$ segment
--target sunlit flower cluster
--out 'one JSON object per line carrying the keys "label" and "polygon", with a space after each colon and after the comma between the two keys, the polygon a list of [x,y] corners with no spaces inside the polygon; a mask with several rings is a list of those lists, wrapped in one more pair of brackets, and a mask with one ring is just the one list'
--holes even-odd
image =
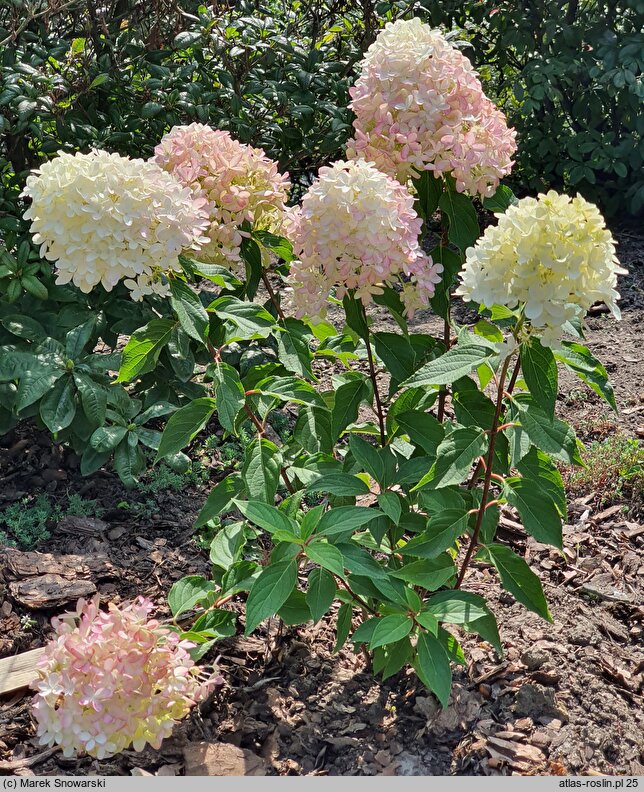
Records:
{"label": "sunlit flower cluster", "polygon": [[383,285],[401,284],[403,301],[408,315],[428,304],[443,267],[434,263],[421,249],[418,243],[421,221],[413,207],[414,199],[405,187],[363,160],[336,163],[320,169],[319,177],[303,198],[301,208],[293,212],[287,232],[298,260],[293,263],[289,279],[298,316],[314,318],[324,316],[330,291],[336,286],[336,296],[340,298],[349,290],[354,290],[357,298],[367,305],[374,295],[381,294]]}
{"label": "sunlit flower cluster", "polygon": [[355,135],[348,147],[349,157],[361,157],[376,164],[382,170],[404,182],[428,169],[438,177],[448,172],[455,178],[457,191],[491,197],[502,178],[510,172],[516,147],[514,130],[508,128],[504,115],[485,95],[481,84],[469,60],[440,33],[415,18],[387,24],[367,51],[358,80],[350,90],[352,101],[350,106],[356,116],[354,123]]}
{"label": "sunlit flower cluster", "polygon": [[100,611],[96,601],[79,601],[77,612],[52,621],[57,636],[46,648],[39,664],[39,679],[31,684],[37,691],[33,708],[40,744],[61,747],[66,757],[83,751],[100,759],[122,751],[132,744],[138,752],[148,743],[157,749],[170,734],[175,722],[186,715],[193,704],[209,692],[214,679],[201,679],[187,650],[194,646],[149,617],[154,605],[142,597],[120,608],[110,604],[109,612]]}
{"label": "sunlit flower cluster", "polygon": [[525,316],[530,326],[541,334],[543,343],[551,346],[556,344],[567,321],[584,315],[593,303],[603,300],[617,318],[617,275],[627,271],[620,267],[615,252],[615,243],[597,207],[579,196],[573,198],[550,191],[535,198],[524,198],[498,216],[498,225],[488,227],[475,246],[468,249],[459,287],[456,292],[465,299],[489,306],[496,304],[514,309],[524,305]]}
{"label": "sunlit flower cluster", "polygon": [[155,162],[173,174],[178,181],[192,189],[194,196],[207,200],[210,222],[208,231],[209,243],[201,252],[200,260],[229,266],[241,263],[240,247],[242,240],[241,226],[246,221],[252,229],[280,233],[284,220],[290,183],[287,174],[280,174],[277,163],[267,157],[261,149],[257,149],[234,140],[229,133],[196,123],[186,126],[174,127],[161,141],[155,149]]}
{"label": "sunlit flower cluster", "polygon": [[23,195],[32,199],[24,218],[30,219],[34,242],[41,246],[41,256],[55,263],[58,284],[72,283],[87,294],[100,283],[109,292],[122,280],[131,291],[133,299],[140,299],[145,294],[167,292],[160,279],[163,273],[180,270],[178,256],[184,249],[198,249],[200,244],[209,241],[203,235],[208,226],[207,215],[200,200],[156,164],[101,151],[85,154],[61,153],[28,177]]}

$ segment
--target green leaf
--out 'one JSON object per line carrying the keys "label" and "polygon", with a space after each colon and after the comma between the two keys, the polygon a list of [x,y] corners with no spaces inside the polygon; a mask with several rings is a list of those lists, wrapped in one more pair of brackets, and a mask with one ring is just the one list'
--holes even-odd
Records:
{"label": "green leaf", "polygon": [[126,427],[117,425],[97,428],[90,438],[90,446],[96,451],[100,453],[104,453],[113,451],[125,437],[128,431]]}
{"label": "green leaf", "polygon": [[93,316],[82,324],[72,329],[66,334],[65,349],[65,353],[68,358],[75,361],[82,353],[85,347],[90,341],[96,325],[96,317]]}
{"label": "green leaf", "polygon": [[162,349],[168,342],[176,323],[172,320],[156,319],[151,321],[144,327],[134,332],[122,352],[121,364],[116,382],[126,382],[132,380],[139,374],[149,370],[155,365]]}
{"label": "green leaf", "polygon": [[379,449],[377,449],[358,435],[352,434],[349,440],[349,447],[356,461],[360,466],[362,470],[366,472],[382,486],[387,486],[385,461]]}
{"label": "green leaf", "polygon": [[492,197],[483,198],[482,203],[483,207],[488,210],[495,213],[504,213],[510,206],[519,203],[511,189],[505,185],[500,184]]}
{"label": "green leaf", "polygon": [[337,547],[326,542],[316,541],[305,546],[305,553],[310,560],[339,577],[344,578],[344,560],[341,552]]}
{"label": "green leaf", "polygon": [[465,195],[448,189],[441,196],[439,200],[439,207],[448,217],[448,239],[463,252],[475,243],[480,233],[477,216],[471,199]]}
{"label": "green leaf", "polygon": [[170,282],[170,290],[171,294],[170,301],[182,327],[189,336],[195,340],[205,344],[207,339],[209,324],[209,315],[197,296],[187,284],[174,277]]}
{"label": "green leaf", "polygon": [[292,402],[298,404],[325,407],[325,402],[312,385],[300,379],[293,377],[269,377],[257,383],[256,388],[262,395],[276,398],[285,402]]}
{"label": "green leaf", "polygon": [[360,403],[367,398],[368,390],[366,383],[361,379],[356,379],[342,384],[336,391],[335,396],[335,400],[331,416],[331,433],[334,440],[338,439],[342,431],[350,424],[356,421]]}
{"label": "green leaf", "polygon": [[285,559],[274,564],[264,567],[250,591],[246,605],[246,624],[245,635],[250,634],[261,622],[275,614],[286,601],[296,586],[298,565],[295,559]]}
{"label": "green leaf", "polygon": [[497,544],[493,544],[479,550],[477,557],[494,565],[500,576],[503,587],[514,596],[516,600],[551,623],[552,620],[539,578],[534,574],[524,559],[515,554],[510,548]]}
{"label": "green leaf", "polygon": [[241,254],[245,264],[246,277],[245,292],[249,299],[253,300],[256,295],[259,283],[261,279],[263,268],[262,256],[260,248],[256,241],[250,237],[244,236],[241,241]]}
{"label": "green leaf", "polygon": [[228,510],[232,507],[233,501],[243,490],[243,483],[239,474],[234,473],[229,475],[221,481],[217,483],[210,493],[194,524],[195,529],[202,527],[208,522],[219,514]]}
{"label": "green leaf", "polygon": [[517,463],[516,467],[523,478],[528,479],[534,483],[535,489],[543,491],[549,499],[553,501],[564,520],[567,515],[567,508],[566,495],[561,474],[556,466],[551,460],[548,455],[532,446],[530,451]]}
{"label": "green leaf", "polygon": [[542,346],[538,338],[532,337],[520,346],[520,359],[523,376],[530,392],[535,401],[548,417],[553,417],[558,389],[558,374],[556,360],[550,348]]}
{"label": "green leaf", "polygon": [[12,334],[21,338],[32,341],[41,341],[48,336],[43,326],[36,320],[31,317],[17,314],[12,314],[0,319],[0,323]]}
{"label": "green leaf", "polygon": [[415,208],[417,213],[423,220],[428,221],[432,217],[439,205],[439,201],[443,191],[443,179],[435,176],[434,172],[428,171],[423,171],[419,177],[412,180],[413,187],[416,194]]}
{"label": "green leaf", "polygon": [[568,424],[556,418],[549,418],[539,407],[528,401],[521,401],[519,404],[521,425],[534,445],[554,458],[569,464],[584,465],[579,455],[575,432]]}
{"label": "green leaf", "polygon": [[334,599],[336,591],[336,585],[332,574],[325,569],[321,568],[315,568],[310,573],[308,577],[308,586],[306,594],[306,600],[314,622],[318,622],[329,609]]}
{"label": "green leaf", "polygon": [[399,569],[389,572],[394,577],[419,586],[429,591],[434,591],[447,584],[456,574],[456,569],[452,558],[445,552],[432,559],[423,559],[406,564]]}
{"label": "green leaf", "polygon": [[378,495],[378,504],[383,513],[390,519],[396,527],[399,523],[401,518],[402,512],[401,500],[396,493],[387,491]]}
{"label": "green leaf", "polygon": [[186,447],[206,425],[215,411],[216,401],[208,397],[203,397],[194,400],[172,414],[167,423],[163,433],[155,461],[156,462],[165,457],[176,453]]}
{"label": "green leaf", "polygon": [[366,316],[362,302],[348,294],[343,297],[343,306],[345,314],[346,324],[352,331],[367,342],[369,332],[367,323]]}
{"label": "green leaf", "polygon": [[419,635],[416,650],[416,656],[414,667],[418,676],[423,683],[438,699],[445,709],[448,704],[452,681],[452,673],[448,654],[440,641],[428,632],[423,631]]}
{"label": "green leaf", "polygon": [[229,524],[225,526],[216,534],[211,543],[209,556],[212,563],[226,571],[235,563],[240,560],[240,555],[245,543],[245,531],[243,522]]}
{"label": "green leaf", "polygon": [[379,620],[373,633],[368,647],[373,650],[378,647],[393,643],[409,635],[413,627],[413,620],[408,616],[400,614],[386,616]]}
{"label": "green leaf", "polygon": [[401,555],[430,559],[435,558],[447,549],[453,546],[457,539],[467,530],[467,516],[462,511],[454,509],[446,509],[430,518],[428,529],[411,540],[399,550]]}
{"label": "green leaf", "polygon": [[292,318],[287,318],[284,323],[284,329],[277,336],[277,352],[279,361],[289,370],[303,377],[313,380],[315,379],[311,366],[312,355],[309,345],[310,329],[302,322]]}
{"label": "green leaf", "polygon": [[262,501],[251,500],[247,501],[235,500],[234,504],[246,518],[256,525],[270,533],[281,531],[296,535],[298,531],[297,523],[277,508]]}
{"label": "green leaf", "polygon": [[448,319],[450,312],[450,291],[454,283],[456,277],[462,266],[462,261],[461,257],[445,246],[439,245],[430,252],[433,262],[442,265],[443,269],[440,282],[436,285],[434,295],[430,300],[430,304],[435,313],[444,319]]}
{"label": "green leaf", "polygon": [[610,405],[613,410],[618,412],[613,389],[609,381],[607,371],[600,361],[595,358],[587,347],[578,343],[563,341],[561,347],[555,353],[555,358],[563,362],[565,366],[575,373],[579,378]]}
{"label": "green leaf", "polygon": [[285,603],[278,609],[277,613],[282,621],[288,626],[302,624],[313,619],[305,595],[302,591],[295,589],[289,596]]}
{"label": "green leaf", "polygon": [[354,542],[345,542],[337,545],[344,559],[344,565],[352,574],[364,576],[370,578],[372,582],[377,581],[388,581],[388,575],[386,570],[365,550],[359,547]]}
{"label": "green leaf", "polygon": [[72,378],[67,376],[58,380],[54,386],[43,398],[40,403],[40,416],[50,432],[55,433],[69,426],[72,422],[76,413],[75,392]]}
{"label": "green leaf", "polygon": [[455,430],[444,439],[438,447],[436,454],[437,460],[432,468],[418,483],[413,489],[419,489],[431,483],[433,488],[439,488],[459,484],[467,478],[474,462],[486,452],[488,443],[487,435],[480,429],[472,427]]}
{"label": "green leaf", "polygon": [[373,636],[373,634],[378,624],[382,619],[382,617],[373,617],[366,620],[356,629],[351,638],[352,643],[356,646],[363,644],[369,644]]}
{"label": "green leaf", "polygon": [[415,369],[416,354],[408,338],[399,334],[384,331],[373,334],[373,338],[376,354],[384,364],[393,379],[399,382],[405,380],[412,375]]}
{"label": "green leaf", "polygon": [[138,436],[133,432],[128,432],[127,440],[120,443],[116,448],[114,454],[114,468],[122,482],[129,488],[135,487],[138,483],[136,476],[145,467],[145,461],[138,444]]}
{"label": "green leaf", "polygon": [[250,340],[256,338],[267,338],[275,324],[274,318],[262,307],[254,303],[246,302],[230,296],[217,298],[207,309],[213,311],[223,320],[232,323],[238,332],[235,336],[235,340]]}
{"label": "green leaf", "polygon": [[196,605],[207,600],[215,590],[215,584],[201,576],[188,576],[179,580],[173,584],[168,594],[168,603],[172,614],[175,618],[191,609]]}
{"label": "green leaf", "polygon": [[396,674],[402,669],[412,656],[412,648],[410,640],[407,637],[387,647],[387,655],[385,665],[383,669],[382,676],[383,681]]}
{"label": "green leaf", "polygon": [[352,626],[352,606],[348,603],[344,603],[339,609],[337,617],[337,631],[336,640],[333,651],[334,654],[340,650],[346,641]]}
{"label": "green leaf", "polygon": [[64,373],[64,368],[53,365],[43,365],[35,358],[33,362],[33,367],[23,372],[20,378],[16,396],[16,411],[19,412],[32,404],[49,392]]}
{"label": "green leaf", "polygon": [[215,391],[215,402],[219,421],[223,428],[230,432],[235,434],[236,419],[241,409],[243,409],[246,401],[245,392],[237,370],[225,363],[216,363],[211,369]]}
{"label": "green leaf", "polygon": [[333,446],[333,440],[331,436],[331,411],[314,407],[301,409],[293,431],[293,438],[302,448],[312,454],[321,453],[331,453]]}
{"label": "green leaf", "polygon": [[359,528],[382,515],[377,509],[357,506],[344,506],[330,509],[323,514],[317,527],[316,535],[323,535],[327,536],[339,534]]}
{"label": "green leaf", "polygon": [[464,347],[454,347],[441,356],[424,365],[411,377],[402,384],[406,387],[451,384],[456,380],[467,375],[493,354],[493,350],[487,347],[472,344]]}
{"label": "green leaf", "polygon": [[538,541],[562,549],[562,521],[556,506],[544,489],[535,486],[535,482],[531,480],[517,477],[506,478],[504,492],[508,502],[518,510],[521,520],[526,531]]}
{"label": "green leaf", "polygon": [[483,597],[472,593],[458,590],[446,590],[433,595],[426,601],[423,611],[431,613],[440,621],[461,625],[465,625],[491,615]]}
{"label": "green leaf", "polygon": [[253,233],[253,237],[283,260],[288,263],[294,260],[293,248],[289,240],[285,238],[271,233],[267,231],[255,230]]}
{"label": "green leaf", "polygon": [[245,483],[248,497],[252,499],[262,500],[268,503],[273,503],[277,489],[282,461],[281,453],[275,444],[263,438],[257,438],[246,448],[242,477]]}
{"label": "green leaf", "polygon": [[105,419],[107,404],[107,392],[105,388],[101,386],[88,376],[77,371],[74,371],[74,381],[80,395],[81,403],[84,413],[93,425],[102,425]]}
{"label": "green leaf", "polygon": [[396,421],[407,433],[411,443],[421,448],[430,456],[435,456],[438,448],[444,438],[445,432],[444,427],[432,414],[419,410],[409,410],[396,415]]}
{"label": "green leaf", "polygon": [[313,493],[321,493],[340,496],[357,496],[367,494],[371,491],[365,482],[353,475],[345,473],[332,473],[317,479],[312,483],[307,486],[307,491]]}

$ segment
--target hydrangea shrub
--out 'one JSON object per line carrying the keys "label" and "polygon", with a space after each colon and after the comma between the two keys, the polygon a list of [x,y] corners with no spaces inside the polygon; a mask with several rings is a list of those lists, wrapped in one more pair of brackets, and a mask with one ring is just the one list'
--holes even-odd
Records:
{"label": "hydrangea shrub", "polygon": [[[121,354],[117,378],[95,383],[103,418],[85,428],[89,471],[112,454],[123,479],[132,484],[142,467],[140,443],[156,450],[156,459],[184,463],[192,440],[214,418],[227,436],[247,437],[240,468],[215,484],[195,523],[212,528],[212,577],[189,576],[172,585],[168,602],[175,620],[197,608],[195,621],[167,646],[185,671],[182,641],[193,641],[200,656],[220,637],[235,632],[236,615],[224,605],[234,597],[245,599],[244,630],[249,634],[275,615],[288,625],[316,622],[330,612],[337,626],[336,652],[348,641],[370,654],[373,673],[389,678],[408,666],[447,707],[454,663],[465,663],[461,635],[472,632],[502,653],[502,637],[483,592],[468,590],[472,562],[491,568],[510,595],[546,620],[553,620],[538,577],[520,554],[496,537],[502,507],[515,510],[528,535],[560,549],[567,501],[556,463],[582,464],[583,449],[572,428],[555,416],[559,364],[571,370],[615,408],[615,398],[604,368],[583,343],[583,316],[594,301],[603,300],[617,314],[615,243],[595,206],[554,192],[518,201],[500,180],[510,169],[515,135],[484,95],[469,61],[440,34],[415,20],[388,26],[369,50],[353,95],[357,130],[346,159],[323,168],[297,207],[286,210],[287,179],[258,151],[200,125],[171,130],[158,147],[151,168],[175,185],[145,213],[126,193],[86,189],[57,224],[33,208],[34,233],[53,235],[45,250],[56,262],[74,260],[106,318],[84,330],[73,327],[62,342],[46,337],[29,350],[10,349],[14,375],[0,374],[24,407],[43,395],[29,378],[28,355],[60,357],[51,374],[60,398],[65,390],[72,418],[51,399],[60,430],[74,427],[79,404],[87,416],[91,364],[73,358],[126,326],[107,323],[113,303],[75,246],[87,243],[76,213],[106,220],[105,233],[92,239],[92,259],[108,262],[109,250],[127,250],[127,262],[156,249],[150,238],[167,240],[167,257],[145,272],[162,288],[141,296],[122,283],[119,311],[137,324]],[[120,750],[124,740],[154,741],[171,726],[154,720],[154,695],[146,686],[135,703],[153,719],[140,735],[127,725],[98,743],[89,708],[83,734],[69,732],[51,709],[68,688],[53,659],[40,683],[43,738],[80,750]],[[83,692],[65,705],[119,710],[117,690],[104,686],[101,653],[69,673],[88,673]],[[440,337],[414,331],[413,313],[429,306],[444,322]],[[290,432],[280,443],[269,431],[272,415],[286,407],[293,418]],[[449,308],[455,294],[465,299],[478,316],[464,325],[455,321]],[[65,630],[58,643],[86,641],[87,624],[109,618],[92,612],[71,639]],[[481,237],[473,198],[497,215]],[[49,206],[64,206],[67,182],[45,189]],[[374,305],[389,313],[397,332],[374,327]],[[37,197],[48,171],[44,167],[27,188]],[[124,277],[122,261],[114,256],[112,287]],[[152,220],[155,211],[173,205],[170,222]],[[331,379],[320,377],[320,361],[336,363]],[[149,171],[138,165],[113,172],[137,172],[142,186]],[[163,434],[145,424],[169,414]],[[183,698],[167,707],[172,719],[186,704]],[[135,651],[136,675],[148,673]],[[141,640],[152,646],[152,636],[140,626]],[[141,238],[129,236],[140,222]],[[192,202],[192,220],[182,212]]]}

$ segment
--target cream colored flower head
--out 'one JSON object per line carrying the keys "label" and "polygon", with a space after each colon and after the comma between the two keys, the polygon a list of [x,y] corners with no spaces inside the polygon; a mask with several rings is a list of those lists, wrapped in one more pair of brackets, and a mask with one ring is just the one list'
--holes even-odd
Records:
{"label": "cream colored flower head", "polygon": [[195,250],[209,241],[203,235],[208,226],[207,214],[203,208],[205,201],[197,200],[168,173],[154,163],[99,151],[86,154],[61,153],[28,177],[23,195],[32,199],[24,218],[30,219],[34,242],[41,246],[41,256],[55,263],[58,284],[72,283],[87,294],[100,284],[109,292],[123,279],[136,300],[145,294],[164,291],[159,279],[163,273],[180,270],[178,255],[187,248]]}
{"label": "cream colored flower head", "polygon": [[617,275],[626,273],[616,257],[614,240],[597,207],[579,196],[573,198],[550,191],[535,198],[524,198],[497,217],[498,225],[488,227],[475,246],[468,249],[459,287],[455,292],[465,299],[490,307],[495,304],[514,309],[523,306],[526,319],[533,330],[541,335],[543,344],[555,346],[567,321],[584,315],[593,303],[603,301],[618,319],[620,315],[618,307]]}

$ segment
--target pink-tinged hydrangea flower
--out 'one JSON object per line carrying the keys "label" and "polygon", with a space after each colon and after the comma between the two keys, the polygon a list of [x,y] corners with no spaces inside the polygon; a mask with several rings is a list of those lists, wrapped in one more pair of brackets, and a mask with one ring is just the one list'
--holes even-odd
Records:
{"label": "pink-tinged hydrangea flower", "polygon": [[174,127],[161,141],[155,149],[155,161],[193,191],[194,196],[206,201],[210,213],[209,244],[201,251],[200,260],[228,266],[241,264],[240,248],[242,240],[241,224],[247,222],[253,230],[264,230],[279,234],[284,221],[289,187],[288,174],[280,174],[277,163],[267,157],[263,151],[234,140],[228,132],[213,129],[203,124],[195,123],[186,126]]}
{"label": "pink-tinged hydrangea flower", "polygon": [[208,240],[203,235],[208,226],[207,214],[203,208],[204,201],[195,200],[190,191],[154,163],[99,151],[86,154],[61,153],[28,177],[23,195],[32,199],[24,218],[30,219],[34,242],[41,245],[41,256],[55,263],[58,284],[73,283],[87,294],[100,283],[108,292],[123,279],[135,299],[140,299],[144,294],[167,293],[160,281],[162,273],[181,270],[177,256],[185,249],[196,249]]}
{"label": "pink-tinged hydrangea flower", "polygon": [[485,95],[481,84],[469,60],[440,33],[416,19],[388,23],[368,50],[362,64],[361,74],[350,92],[352,99],[350,106],[356,116],[354,123],[355,135],[348,145],[349,157],[360,157],[373,162],[382,170],[404,182],[419,175],[425,170],[433,171],[436,178],[448,172],[455,178],[457,191],[490,196],[494,193],[501,179],[510,172],[516,147],[514,130],[508,128],[503,114]]}
{"label": "pink-tinged hydrangea flower", "polygon": [[468,249],[459,287],[455,292],[468,301],[474,301],[489,307],[495,304],[515,309],[522,305],[529,325],[542,336],[542,343],[551,346],[556,345],[567,321],[584,315],[593,303],[603,301],[619,319],[617,283],[617,275],[627,273],[620,265],[615,253],[615,243],[597,207],[579,196],[573,198],[550,191],[535,198],[524,198],[498,216],[498,225],[488,227],[475,246]]}
{"label": "pink-tinged hydrangea flower", "polygon": [[292,212],[287,233],[298,259],[291,266],[289,280],[298,317],[316,318],[324,316],[330,291],[336,286],[336,295],[341,298],[350,288],[365,305],[370,302],[373,295],[382,293],[384,285],[392,285],[397,282],[402,285],[402,298],[409,316],[428,303],[440,278],[442,265],[434,263],[420,248],[418,238],[422,222],[414,210],[414,199],[404,186],[363,160],[336,163],[320,169],[318,178],[305,195],[300,208]]}
{"label": "pink-tinged hydrangea flower", "polygon": [[119,608],[111,604],[109,612],[100,611],[97,602],[79,601],[76,613],[53,619],[56,637],[47,647],[39,663],[39,678],[31,685],[38,691],[33,704],[40,745],[60,745],[66,757],[80,751],[101,759],[125,750],[131,743],[138,752],[148,743],[158,749],[163,739],[171,734],[175,722],[185,716],[193,705],[207,694],[218,679],[201,677],[187,650],[194,645],[148,617],[154,606],[148,599],[140,598]]}

